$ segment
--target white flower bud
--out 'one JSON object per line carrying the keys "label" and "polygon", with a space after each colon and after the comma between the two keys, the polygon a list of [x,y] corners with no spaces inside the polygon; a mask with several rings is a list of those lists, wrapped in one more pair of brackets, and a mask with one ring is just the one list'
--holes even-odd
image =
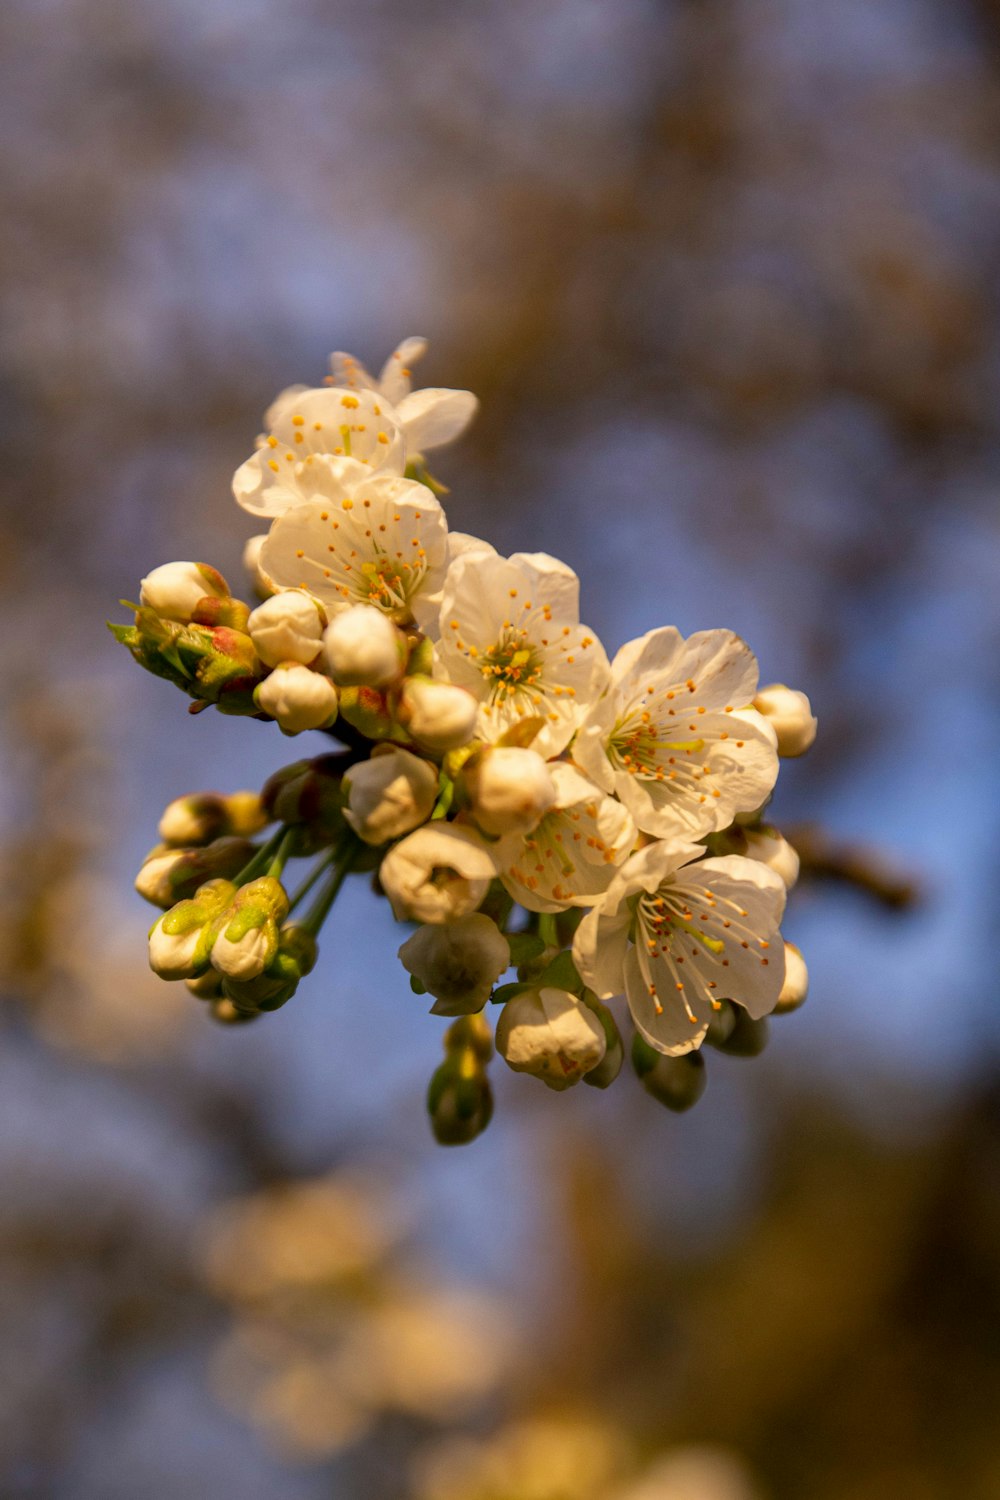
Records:
{"label": "white flower bud", "polygon": [[408,650],[406,639],[384,612],[370,605],[357,604],[336,615],[325,632],[324,645],[328,668],[335,681],[342,686],[360,686],[385,687],[400,677],[406,665]]}
{"label": "white flower bud", "polygon": [[312,596],[301,590],[287,590],[274,594],[249,614],[247,629],[257,654],[265,664],[274,667],[283,662],[296,662],[307,665],[315,661],[321,650],[325,616]]}
{"label": "white flower bud", "polygon": [[259,709],[272,716],[287,734],[296,734],[305,730],[327,727],[336,719],[338,700],[337,689],[327,676],[299,663],[280,663],[255,690],[254,700]]}
{"label": "white flower bud", "polygon": [[496,872],[493,857],[481,836],[472,829],[442,822],[426,824],[407,836],[387,853],[380,868],[380,879],[397,919],[434,923],[450,921],[476,909],[482,901]]}
{"label": "white flower bud", "polygon": [[789,758],[803,755],[813,743],[817,730],[817,720],[813,715],[808,697],[803,693],[780,684],[773,684],[761,689],[753,701],[753,707],[767,719],[777,736],[778,755]]}
{"label": "white flower bud", "polygon": [[484,832],[496,836],[531,833],[557,801],[556,785],[543,758],[535,750],[503,746],[485,748],[463,771],[462,780],[470,799],[475,820]]}
{"label": "white flower bud", "polygon": [[436,999],[433,1014],[456,1016],[478,1012],[487,1001],[496,981],[510,965],[510,946],[492,919],[477,911],[449,923],[422,926],[399,948],[399,957],[405,968]]}
{"label": "white flower bud", "polygon": [[158,976],[169,981],[189,977],[197,971],[196,959],[203,933],[203,926],[196,926],[184,933],[172,934],[162,931],[164,918],[160,918],[151,929],[148,940],[148,953],[150,966]]}
{"label": "white flower bud", "polygon": [[170,619],[183,623],[189,622],[199,602],[207,596],[228,598],[230,594],[228,586],[220,574],[213,568],[193,562],[173,562],[156,568],[142,580],[140,587],[140,602],[163,618]]}
{"label": "white flower bud", "polygon": [[775,1009],[776,1013],[795,1011],[805,1002],[808,992],[808,970],[800,950],[793,944],[785,942],[785,979]]}
{"label": "white flower bud", "polygon": [[426,677],[414,676],[404,680],[397,716],[400,722],[414,740],[433,751],[444,752],[467,744],[475,732],[479,706],[471,694],[461,687]]}
{"label": "white flower bud", "polygon": [[800,859],[796,850],[777,829],[767,826],[758,829],[742,828],[746,857],[764,864],[779,876],[790,891],[799,879]]}
{"label": "white flower bud", "polygon": [[381,744],[375,748],[370,759],[352,766],[345,774],[343,784],[348,798],[344,813],[345,819],[360,838],[368,844],[379,845],[410,832],[429,818],[438,794],[439,774],[436,766],[400,747]]}
{"label": "white flower bud", "polygon": [[249,537],[244,547],[242,557],[243,566],[252,581],[255,593],[264,600],[276,592],[275,586],[261,566],[261,554],[262,548],[267,539],[267,532]]}
{"label": "white flower bud", "polygon": [[569,991],[545,987],[516,995],[504,1005],[496,1029],[496,1048],[514,1071],[530,1073],[540,1078],[550,1088],[561,1091],[576,1083],[602,1060],[607,1046],[604,1029],[596,1015]]}
{"label": "white flower bud", "polygon": [[277,946],[272,923],[267,923],[261,926],[251,928],[236,941],[229,940],[223,932],[219,934],[212,945],[211,956],[212,967],[218,972],[233,980],[248,981],[259,976],[274,955]]}

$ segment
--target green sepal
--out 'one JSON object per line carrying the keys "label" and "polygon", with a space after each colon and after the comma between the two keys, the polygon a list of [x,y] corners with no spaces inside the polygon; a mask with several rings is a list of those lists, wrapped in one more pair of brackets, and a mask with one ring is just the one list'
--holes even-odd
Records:
{"label": "green sepal", "polygon": [[546,946],[542,938],[537,933],[522,932],[511,934],[507,934],[511,957],[511,964],[516,967],[533,962],[543,954]]}

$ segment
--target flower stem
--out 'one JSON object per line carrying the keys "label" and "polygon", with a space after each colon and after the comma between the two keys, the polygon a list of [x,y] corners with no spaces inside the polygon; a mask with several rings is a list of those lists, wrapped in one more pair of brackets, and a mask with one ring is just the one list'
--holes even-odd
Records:
{"label": "flower stem", "polygon": [[290,899],[289,912],[293,912],[336,858],[336,850],[332,850],[325,853],[302,883],[298,889]]}
{"label": "flower stem", "polygon": [[265,870],[277,854],[288,831],[284,825],[276,831],[274,835],[259,848],[247,864],[235,878],[234,883],[240,887],[255,878]]}
{"label": "flower stem", "polygon": [[356,856],[359,847],[356,841],[352,838],[339,845],[332,857],[333,861],[329,880],[323,885],[306,915],[298,925],[316,937],[327,917]]}
{"label": "flower stem", "polygon": [[290,852],[296,836],[296,829],[289,827],[285,827],[277,848],[268,866],[267,873],[269,877],[280,880],[284,868],[290,856]]}
{"label": "flower stem", "polygon": [[540,913],[538,921],[538,932],[547,947],[559,947],[560,945],[557,931],[556,916],[552,913]]}

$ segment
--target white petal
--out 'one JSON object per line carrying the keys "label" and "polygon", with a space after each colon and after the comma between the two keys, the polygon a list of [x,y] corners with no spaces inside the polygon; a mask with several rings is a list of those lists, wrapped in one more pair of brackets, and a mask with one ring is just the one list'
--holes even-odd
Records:
{"label": "white petal", "polygon": [[422,453],[452,442],[467,428],[478,410],[478,398],[470,391],[427,387],[404,396],[397,407],[398,416],[405,433],[407,445],[411,453]]}
{"label": "white petal", "polygon": [[712,1013],[711,1003],[700,996],[690,997],[687,1008],[677,994],[659,986],[657,996],[652,996],[635,948],[630,948],[625,963],[626,992],[630,1012],[637,1029],[647,1042],[657,1050],[670,1056],[684,1055],[699,1047],[707,1032]]}
{"label": "white petal", "polygon": [[392,403],[397,406],[411,391],[411,367],[421,359],[426,351],[427,341],[419,336],[404,339],[385,363],[380,374],[379,385],[383,395]]}
{"label": "white petal", "polygon": [[350,389],[379,391],[379,384],[371,375],[362,363],[353,356],[345,352],[338,351],[331,354],[330,363],[332,375],[337,385]]}
{"label": "white petal", "polygon": [[576,932],[573,945],[573,957],[578,970],[588,987],[600,998],[606,1000],[625,991],[625,962],[629,947],[630,913],[626,911],[607,917],[597,908],[587,913]]}
{"label": "white petal", "polygon": [[552,611],[563,623],[571,624],[579,622],[579,578],[569,566],[560,560],[546,553],[516,553],[510,556],[509,561],[520,569],[528,578],[535,593],[546,600]]}

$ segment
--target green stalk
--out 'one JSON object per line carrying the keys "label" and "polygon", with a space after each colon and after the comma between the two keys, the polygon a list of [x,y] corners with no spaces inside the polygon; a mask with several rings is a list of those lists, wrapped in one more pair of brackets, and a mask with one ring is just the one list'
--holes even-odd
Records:
{"label": "green stalk", "polygon": [[270,878],[280,880],[285,866],[290,856],[290,852],[296,837],[296,830],[290,827],[285,827],[277,848],[268,866],[267,873]]}
{"label": "green stalk", "polygon": [[556,916],[552,913],[540,913],[538,920],[538,932],[547,947],[559,947],[560,945],[557,931]]}
{"label": "green stalk", "polygon": [[313,904],[298,926],[307,931],[315,938],[318,934],[335,901],[343,882],[350,870],[358,849],[356,841],[352,838],[335,852],[336,862],[333,866],[329,881],[320,890]]}
{"label": "green stalk", "polygon": [[244,885],[264,872],[277,854],[288,831],[283,824],[272,837],[261,846],[247,864],[235,878],[234,883],[238,886]]}
{"label": "green stalk", "polygon": [[325,853],[302,883],[290,900],[289,913],[293,912],[336,858],[336,850],[332,850]]}

